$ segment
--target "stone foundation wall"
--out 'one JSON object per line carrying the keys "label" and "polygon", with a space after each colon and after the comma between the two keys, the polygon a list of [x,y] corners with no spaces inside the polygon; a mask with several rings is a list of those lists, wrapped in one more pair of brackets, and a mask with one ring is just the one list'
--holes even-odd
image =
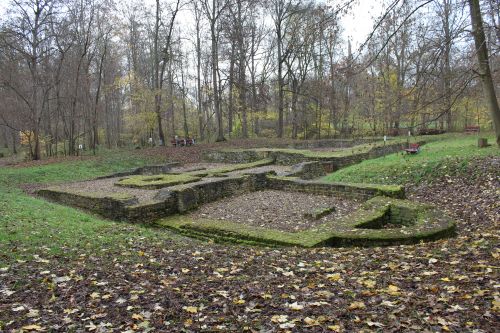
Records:
{"label": "stone foundation wall", "polygon": [[[299,149],[295,152],[275,150],[233,150],[211,151],[204,154],[204,158],[208,161],[212,162],[227,163],[244,163],[253,162],[262,159],[270,158],[274,160],[276,165],[293,165],[305,162],[316,161],[320,161],[323,165],[326,172],[332,172],[342,168],[362,162],[363,160],[377,158],[389,154],[401,151],[402,143],[394,143],[383,146],[376,146],[366,152],[356,152],[343,156],[322,156],[321,154],[315,155],[310,152],[301,153]],[[422,145],[425,142],[418,142]]]}
{"label": "stone foundation wall", "polygon": [[125,177],[135,175],[150,175],[163,174],[168,172],[174,167],[175,167],[181,164],[177,162],[173,162],[160,165],[155,165],[145,166],[133,169],[128,171],[120,172],[96,178],[97,179],[103,179],[119,177]]}
{"label": "stone foundation wall", "polygon": [[277,190],[288,191],[303,192],[307,193],[333,196],[335,195],[357,199],[369,199],[373,197],[381,195],[390,197],[403,199],[405,197],[404,188],[400,186],[368,185],[363,185],[336,183],[330,183],[298,179],[290,179],[278,177],[268,177],[268,188]]}
{"label": "stone foundation wall", "polygon": [[133,197],[122,199],[110,196],[94,194],[90,194],[86,195],[79,193],[60,191],[53,189],[43,189],[38,191],[38,195],[53,201],[72,206],[89,210],[107,218],[118,220],[126,219],[126,207],[128,206],[137,204],[138,202],[137,198]]}
{"label": "stone foundation wall", "polygon": [[180,213],[196,208],[200,205],[221,199],[225,197],[237,195],[263,189],[267,187],[267,180],[266,176],[263,172],[262,174],[255,174],[217,179],[208,179],[186,185],[172,187],[171,191],[175,193],[177,197],[177,204],[178,210]]}
{"label": "stone foundation wall", "polygon": [[165,201],[146,203],[146,204],[124,207],[123,219],[132,222],[138,221],[139,222],[150,222],[166,216],[172,215],[178,213],[177,205],[177,201],[175,196],[173,196]]}
{"label": "stone foundation wall", "polygon": [[[200,181],[187,184],[173,186],[160,190],[152,202],[139,203],[136,197],[118,196],[95,193],[86,193],[68,192],[50,188],[39,190],[39,195],[53,201],[89,210],[110,219],[140,222],[149,222],[172,214],[181,213],[194,209],[201,205],[222,199],[222,198],[265,189],[302,192],[325,195],[334,195],[365,200],[378,195],[382,195],[397,198],[404,198],[404,188],[399,186],[369,185],[364,185],[333,183],[271,176],[265,173],[249,174],[250,175],[204,179]],[[394,214],[404,216],[403,211]]]}
{"label": "stone foundation wall", "polygon": [[139,204],[137,198],[133,197],[126,199],[121,199],[103,195],[96,195],[81,193],[64,192],[53,189],[44,189],[37,192],[39,195],[52,201],[88,210],[110,219],[117,220],[124,220],[134,222],[148,222],[170,215],[177,213],[177,202],[175,197],[159,202],[154,202]]}
{"label": "stone foundation wall", "polygon": [[203,154],[203,160],[208,162],[221,163],[231,163],[229,164],[238,163],[249,163],[268,158],[269,156],[269,151],[243,150],[222,150],[220,151],[208,151]]}
{"label": "stone foundation wall", "polygon": [[391,219],[391,223],[406,226],[410,226],[414,223],[412,221],[416,219],[416,211],[413,209],[399,205],[398,206],[394,205],[393,205],[390,210]]}
{"label": "stone foundation wall", "polygon": [[302,179],[312,179],[324,176],[326,175],[325,168],[321,162],[313,161],[311,162],[304,162],[297,164],[292,167],[292,171],[288,174],[286,176],[294,177],[298,177]]}
{"label": "stone foundation wall", "polygon": [[374,142],[379,139],[324,139],[322,140],[307,141],[299,142],[295,142],[291,144],[283,144],[273,145],[273,147],[278,148],[303,149],[326,148],[349,148],[358,145]]}
{"label": "stone foundation wall", "polygon": [[[278,165],[292,165],[308,161],[319,161],[323,163],[326,170],[331,172],[342,168],[362,162],[363,160],[376,158],[401,151],[402,143],[387,144],[386,146],[374,147],[367,152],[355,152],[352,154],[344,156],[334,156],[330,157],[322,156],[312,156],[300,154],[300,152],[295,152],[273,151],[269,152],[269,157],[273,158]],[[422,142],[418,144],[424,144]]]}
{"label": "stone foundation wall", "polygon": [[114,220],[124,220],[134,222],[150,222],[160,218],[178,213],[182,213],[196,208],[200,205],[218,200],[228,196],[232,196],[263,189],[267,187],[267,179],[265,173],[242,176],[211,178],[187,184],[173,186],[160,190],[153,201],[144,203],[139,203],[136,197],[121,197],[95,193],[83,193],[63,191],[51,188],[39,190],[38,194],[47,199],[67,205],[85,209]]}

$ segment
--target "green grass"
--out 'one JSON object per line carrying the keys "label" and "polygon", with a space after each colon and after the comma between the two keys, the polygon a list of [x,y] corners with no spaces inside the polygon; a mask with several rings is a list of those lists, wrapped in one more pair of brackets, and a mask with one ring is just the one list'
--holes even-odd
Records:
{"label": "green grass", "polygon": [[[43,248],[54,255],[65,255],[78,254],[79,249],[94,249],[99,252],[103,249],[111,247],[115,244],[122,244],[139,237],[161,237],[161,234],[147,227],[138,225],[131,225],[105,220],[85,213],[75,209],[29,197],[18,190],[0,193],[0,253],[7,256],[11,256],[15,258],[37,253]],[[0,267],[4,258],[0,257]]]}
{"label": "green grass", "polygon": [[[495,156],[500,156],[500,149],[495,145],[485,148],[477,148],[477,136],[457,134],[436,136],[434,141],[422,146],[419,154],[411,155],[398,153],[375,159],[366,160],[361,163],[345,168],[324,177],[325,180],[336,182],[340,181],[366,183],[391,184],[398,184],[417,183],[423,180],[433,180],[443,176],[466,172],[469,162],[476,157]],[[493,143],[495,138],[488,134],[488,142]]]}
{"label": "green grass", "polygon": [[22,168],[0,168],[0,187],[14,187],[26,183],[45,183],[75,181],[89,179],[120,171],[124,171],[129,169],[163,161],[157,158],[151,157],[141,157],[131,154],[130,155],[125,151],[119,151],[89,159],[75,160],[67,162]]}
{"label": "green grass", "polygon": [[7,261],[47,252],[53,255],[63,254],[67,256],[78,255],[79,249],[93,249],[98,253],[114,247],[127,244],[145,237],[152,241],[174,237],[168,232],[160,232],[142,225],[135,225],[110,221],[99,218],[81,211],[28,196],[17,187],[25,183],[48,183],[83,180],[153,163],[158,163],[159,159],[138,157],[122,152],[116,152],[90,160],[76,161],[23,168],[0,168],[0,267],[6,265]]}

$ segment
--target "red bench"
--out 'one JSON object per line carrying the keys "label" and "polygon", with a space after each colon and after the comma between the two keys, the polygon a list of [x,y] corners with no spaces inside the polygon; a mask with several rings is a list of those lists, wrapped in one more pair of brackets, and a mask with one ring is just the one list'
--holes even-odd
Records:
{"label": "red bench", "polygon": [[480,131],[480,126],[466,126],[464,130],[466,134],[470,134],[479,133]]}
{"label": "red bench", "polygon": [[171,140],[171,144],[175,147],[180,146],[190,146],[195,144],[195,140],[191,138],[174,138]]}
{"label": "red bench", "polygon": [[407,154],[416,154],[418,153],[420,149],[420,145],[416,143],[411,143],[408,148],[405,148],[402,150],[406,151]]}

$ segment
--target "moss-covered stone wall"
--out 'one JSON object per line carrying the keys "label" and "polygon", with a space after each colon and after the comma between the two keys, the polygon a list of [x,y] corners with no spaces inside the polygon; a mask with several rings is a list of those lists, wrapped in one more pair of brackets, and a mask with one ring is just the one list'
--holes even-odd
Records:
{"label": "moss-covered stone wall", "polygon": [[[157,225],[171,229],[191,237],[225,242],[272,246],[292,246],[307,247],[330,246],[340,247],[347,246],[372,246],[406,244],[410,244],[437,239],[454,235],[455,231],[455,223],[441,212],[427,206],[406,201],[384,197],[375,197],[363,205],[361,209],[338,221],[328,222],[316,228],[297,232],[287,232],[271,229],[249,226],[229,221],[220,221],[205,219],[194,220],[186,216],[174,216],[157,221]],[[392,218],[392,211],[397,211],[402,207],[409,212],[402,228],[384,229],[383,226],[387,223],[396,224]]]}
{"label": "moss-covered stone wall", "polygon": [[55,188],[50,188],[39,190],[39,195],[52,201],[88,210],[110,219],[137,222],[149,222],[169,215],[194,209],[200,205],[221,199],[228,196],[232,196],[263,189],[267,187],[266,173],[248,175],[218,178],[208,178],[192,183],[173,186],[160,190],[153,201],[139,203],[136,197],[109,193],[90,193],[62,190]]}
{"label": "moss-covered stone wall", "polygon": [[[351,150],[350,149],[336,152],[316,152],[308,150],[280,149],[265,149],[261,148],[255,149],[209,151],[204,154],[204,159],[211,162],[228,163],[245,163],[252,162],[263,159],[273,159],[275,164],[282,165],[294,165],[300,163],[312,161],[318,161],[322,163],[326,172],[331,172],[347,166],[353,165],[362,162],[363,160],[375,158],[400,151],[402,146],[401,142],[384,145],[376,144],[372,146],[364,146]],[[424,142],[419,142],[419,144],[424,144]]]}
{"label": "moss-covered stone wall", "polygon": [[218,200],[225,197],[237,195],[263,189],[267,187],[267,179],[265,173],[240,176],[235,176],[223,178],[213,178],[205,179],[201,181],[193,183],[171,187],[170,190],[176,194],[178,202],[177,204],[179,212],[184,212],[195,208],[200,205]]}
{"label": "moss-covered stone wall", "polygon": [[125,207],[138,204],[137,198],[133,196],[124,196],[101,193],[86,193],[65,191],[49,188],[47,189],[38,190],[38,195],[53,201],[72,206],[89,210],[107,218],[118,220],[126,219]]}
{"label": "moss-covered stone wall", "polygon": [[405,195],[404,187],[395,185],[358,184],[344,183],[334,183],[311,180],[305,180],[296,178],[284,177],[280,177],[268,176],[268,188],[285,191],[305,192],[306,193],[326,195],[335,195],[343,197],[362,199],[368,199],[380,195],[403,199]]}

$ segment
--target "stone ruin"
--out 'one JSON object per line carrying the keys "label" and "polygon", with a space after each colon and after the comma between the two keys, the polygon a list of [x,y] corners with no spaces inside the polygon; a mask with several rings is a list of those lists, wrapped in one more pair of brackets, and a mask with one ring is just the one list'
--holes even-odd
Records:
{"label": "stone ruin", "polygon": [[[373,143],[357,145],[341,142],[349,148],[337,148],[333,151],[314,151],[310,145],[307,149],[271,148],[241,149],[210,151],[205,154],[205,160],[211,164],[180,166],[174,163],[156,166],[148,166],[87,181],[52,186],[38,191],[39,195],[52,201],[84,209],[114,220],[142,223],[149,223],[176,231],[187,236],[218,241],[273,246],[315,247],[320,246],[365,246],[407,244],[436,239],[453,235],[455,231],[455,222],[435,208],[406,200],[404,188],[400,186],[366,184],[334,183],[320,180],[326,173],[369,158],[373,158],[399,150],[400,144],[389,145]],[[306,193],[310,196],[324,196],[351,200],[359,204],[345,215],[329,218],[336,206],[311,207],[302,214],[309,219],[321,221],[297,231],[283,231],[271,225],[256,226],[226,219],[204,218],[190,213],[210,203],[250,193],[269,190],[290,193]]]}

